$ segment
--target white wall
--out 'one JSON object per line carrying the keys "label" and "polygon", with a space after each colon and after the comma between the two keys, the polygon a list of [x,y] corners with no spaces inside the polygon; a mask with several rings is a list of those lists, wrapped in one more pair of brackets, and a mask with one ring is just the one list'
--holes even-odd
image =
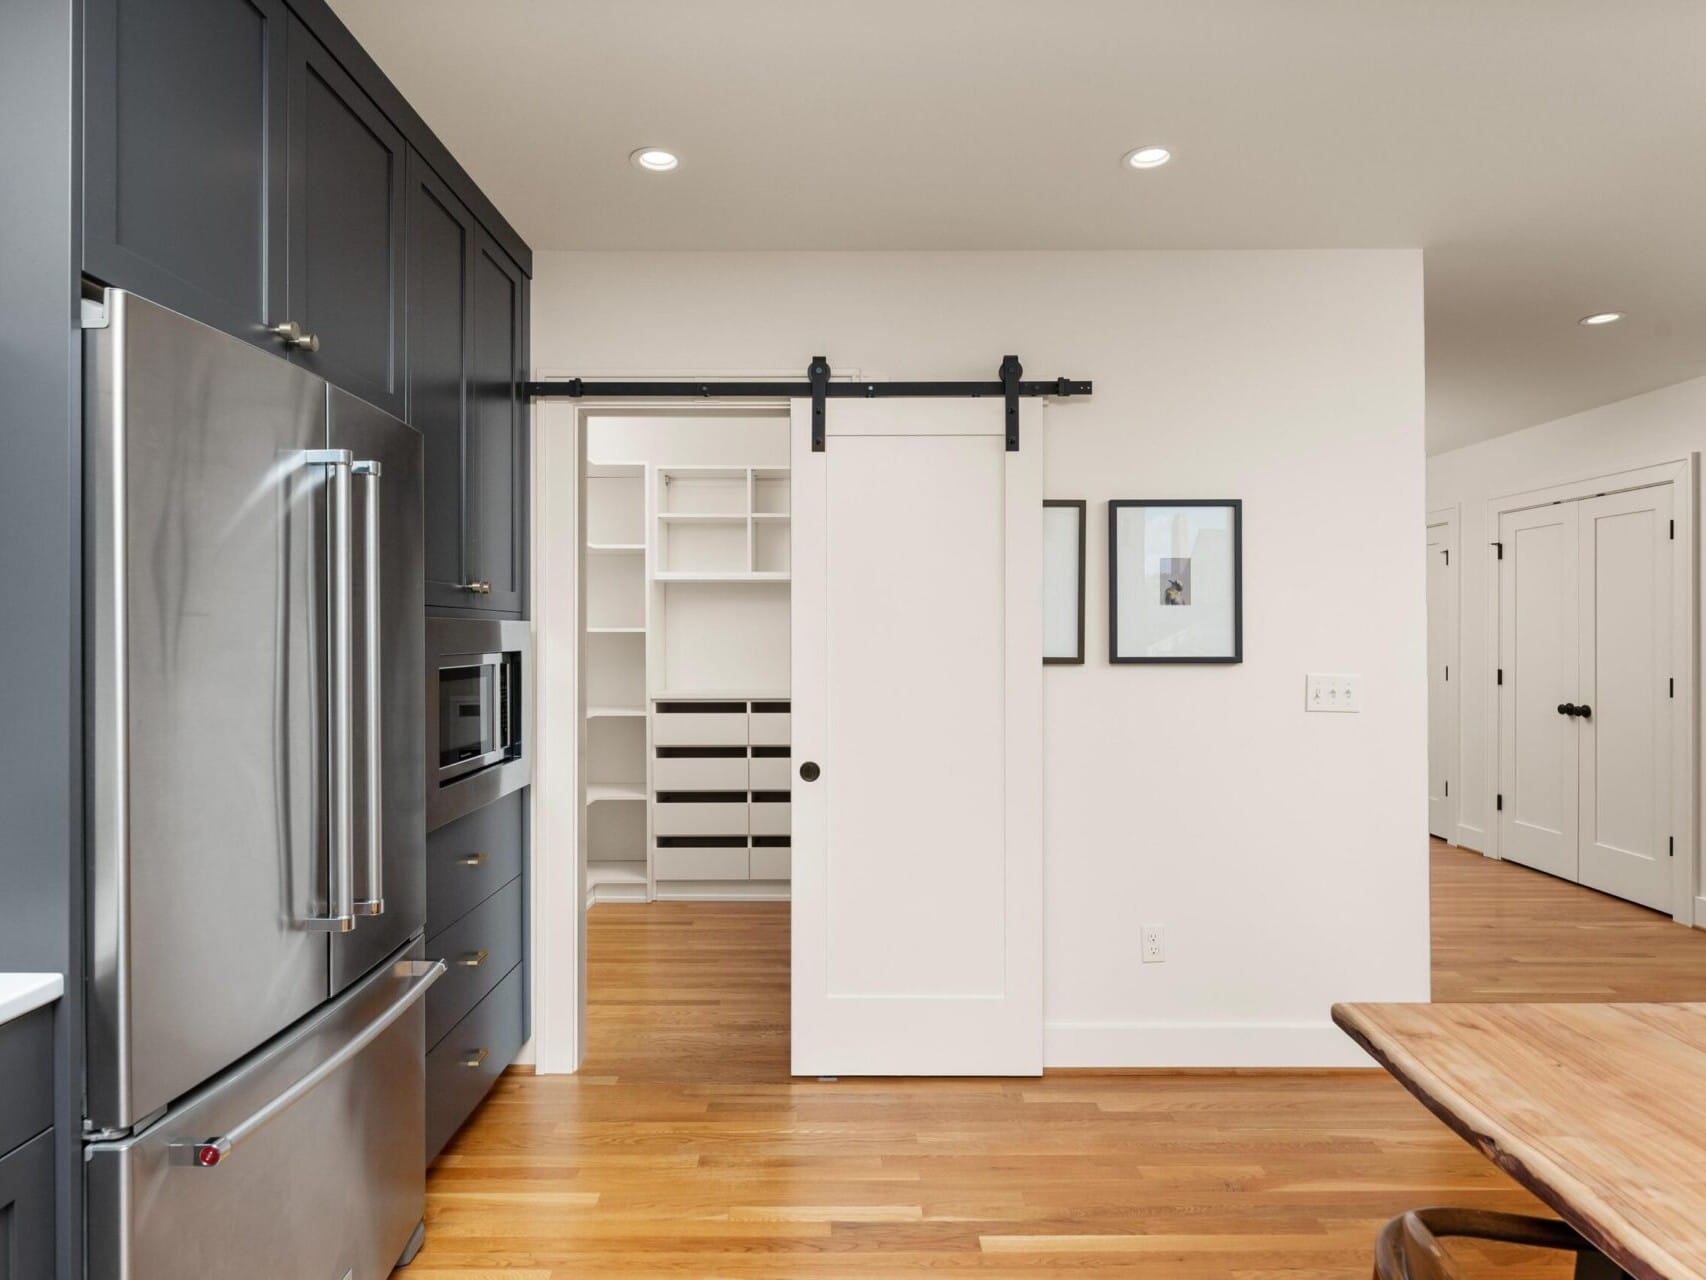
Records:
{"label": "white wall", "polygon": [[[1003,353],[1019,352],[1029,376],[1094,378],[1096,395],[1055,407],[1045,453],[1048,495],[1091,499],[1087,665],[1045,671],[1046,1059],[1049,1065],[1298,1065],[1366,1062],[1327,1021],[1333,1000],[1426,999],[1429,973],[1425,801],[1423,342],[1420,252],[1415,251],[896,254],[542,253],[535,257],[532,360],[535,373],[786,374],[822,352],[840,372],[873,377],[992,378]],[[1106,663],[1106,499],[1233,496],[1244,499],[1245,663],[1237,667],[1113,668]],[[1361,673],[1365,708],[1359,717],[1303,714],[1304,675],[1310,671]],[[1139,964],[1139,922],[1166,926],[1167,962]]]}
{"label": "white wall", "polygon": [[1683,460],[1706,448],[1706,377],[1688,381],[1429,458],[1428,468],[1428,509],[1458,509],[1461,552],[1459,582],[1459,661],[1461,670],[1458,765],[1452,775],[1454,795],[1459,796],[1457,842],[1473,849],[1487,850],[1493,810],[1491,706],[1496,653],[1488,633],[1494,560],[1490,545],[1497,535],[1487,508],[1492,499]]}

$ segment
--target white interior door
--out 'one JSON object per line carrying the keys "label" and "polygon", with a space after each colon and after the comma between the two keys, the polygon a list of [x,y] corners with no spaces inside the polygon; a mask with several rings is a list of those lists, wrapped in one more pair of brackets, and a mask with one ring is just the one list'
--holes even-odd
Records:
{"label": "white interior door", "polygon": [[1576,697],[1590,712],[1575,719],[1579,743],[1580,880],[1584,884],[1667,912],[1671,910],[1672,660],[1671,485],[1586,499],[1579,503],[1580,625],[1580,676]]}
{"label": "white interior door", "polygon": [[1455,837],[1455,810],[1451,795],[1451,775],[1457,756],[1457,724],[1455,694],[1452,679],[1456,630],[1456,566],[1452,560],[1450,524],[1438,523],[1427,527],[1428,781],[1428,817],[1430,833],[1448,841]]}
{"label": "white interior door", "polygon": [[1560,706],[1578,701],[1577,503],[1564,503],[1501,514],[1499,522],[1499,638],[1500,812],[1500,852],[1505,858],[1572,880],[1578,879],[1577,719],[1559,711]]}
{"label": "white interior door", "polygon": [[1025,448],[1007,453],[999,400],[834,400],[827,406],[827,449],[811,452],[809,401],[795,401],[793,417],[793,742],[796,770],[819,766],[815,781],[801,771],[793,792],[792,1069],[798,1075],[1035,1075],[1041,1072],[1041,630],[1042,404],[1026,404]]}

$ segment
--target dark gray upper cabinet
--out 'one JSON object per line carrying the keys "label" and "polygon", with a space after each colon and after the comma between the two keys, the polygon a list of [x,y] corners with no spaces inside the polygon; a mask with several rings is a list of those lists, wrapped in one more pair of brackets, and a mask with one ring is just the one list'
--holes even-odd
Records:
{"label": "dark gray upper cabinet", "polygon": [[266,327],[281,320],[285,298],[286,12],[281,0],[86,0],[84,269],[91,276],[129,289],[259,344],[277,347]]}
{"label": "dark gray upper cabinet", "polygon": [[478,584],[468,565],[464,482],[473,319],[474,218],[418,154],[411,151],[409,162],[408,233],[408,420],[425,437],[425,563],[428,605],[461,606],[474,602]]}
{"label": "dark gray upper cabinet", "polygon": [[[524,401],[528,249],[321,0],[86,0],[84,272],[101,282],[130,290],[279,353],[412,424],[425,438],[427,606],[517,613],[524,609],[526,447]],[[274,331],[293,324],[300,342]]]}
{"label": "dark gray upper cabinet", "polygon": [[288,37],[289,273],[286,300],[287,319],[318,341],[317,351],[305,342],[292,348],[292,358],[338,385],[401,417],[404,413],[403,369],[405,181],[406,147],[402,136],[300,20],[292,17]]}
{"label": "dark gray upper cabinet", "polygon": [[524,346],[524,278],[521,271],[481,227],[476,239],[472,375],[467,487],[470,559],[483,587],[477,603],[491,610],[519,612],[523,607],[526,494],[523,381],[526,362]]}

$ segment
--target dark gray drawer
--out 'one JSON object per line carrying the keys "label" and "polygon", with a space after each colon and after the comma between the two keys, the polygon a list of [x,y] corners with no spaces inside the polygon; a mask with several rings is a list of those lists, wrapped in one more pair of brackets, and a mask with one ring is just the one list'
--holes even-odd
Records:
{"label": "dark gray drawer", "polygon": [[50,1129],[0,1160],[0,1280],[44,1280],[54,1274],[55,1205],[54,1200],[54,1135]]}
{"label": "dark gray drawer", "polygon": [[426,1057],[426,1160],[433,1160],[483,1099],[522,1046],[524,1034],[524,966],[518,965]]}
{"label": "dark gray drawer", "polygon": [[428,991],[426,999],[426,1045],[435,1046],[521,959],[523,897],[521,881],[518,877],[427,943],[428,959],[443,959],[448,967],[444,976]]}
{"label": "dark gray drawer", "polygon": [[428,939],[457,920],[521,872],[525,787],[427,834],[427,899],[426,928]]}
{"label": "dark gray drawer", "polygon": [[0,1156],[5,1155],[52,1125],[53,1091],[53,1067],[52,1006],[48,1004],[0,1026],[0,1096]]}

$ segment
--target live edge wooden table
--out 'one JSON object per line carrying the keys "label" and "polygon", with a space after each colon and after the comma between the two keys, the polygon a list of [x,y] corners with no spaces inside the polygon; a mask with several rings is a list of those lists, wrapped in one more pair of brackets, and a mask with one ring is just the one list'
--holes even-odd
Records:
{"label": "live edge wooden table", "polygon": [[1605,1255],[1637,1280],[1706,1280],[1706,1003],[1677,1004],[1351,1004],[1334,1006],[1333,1019],[1439,1118],[1554,1210]]}

